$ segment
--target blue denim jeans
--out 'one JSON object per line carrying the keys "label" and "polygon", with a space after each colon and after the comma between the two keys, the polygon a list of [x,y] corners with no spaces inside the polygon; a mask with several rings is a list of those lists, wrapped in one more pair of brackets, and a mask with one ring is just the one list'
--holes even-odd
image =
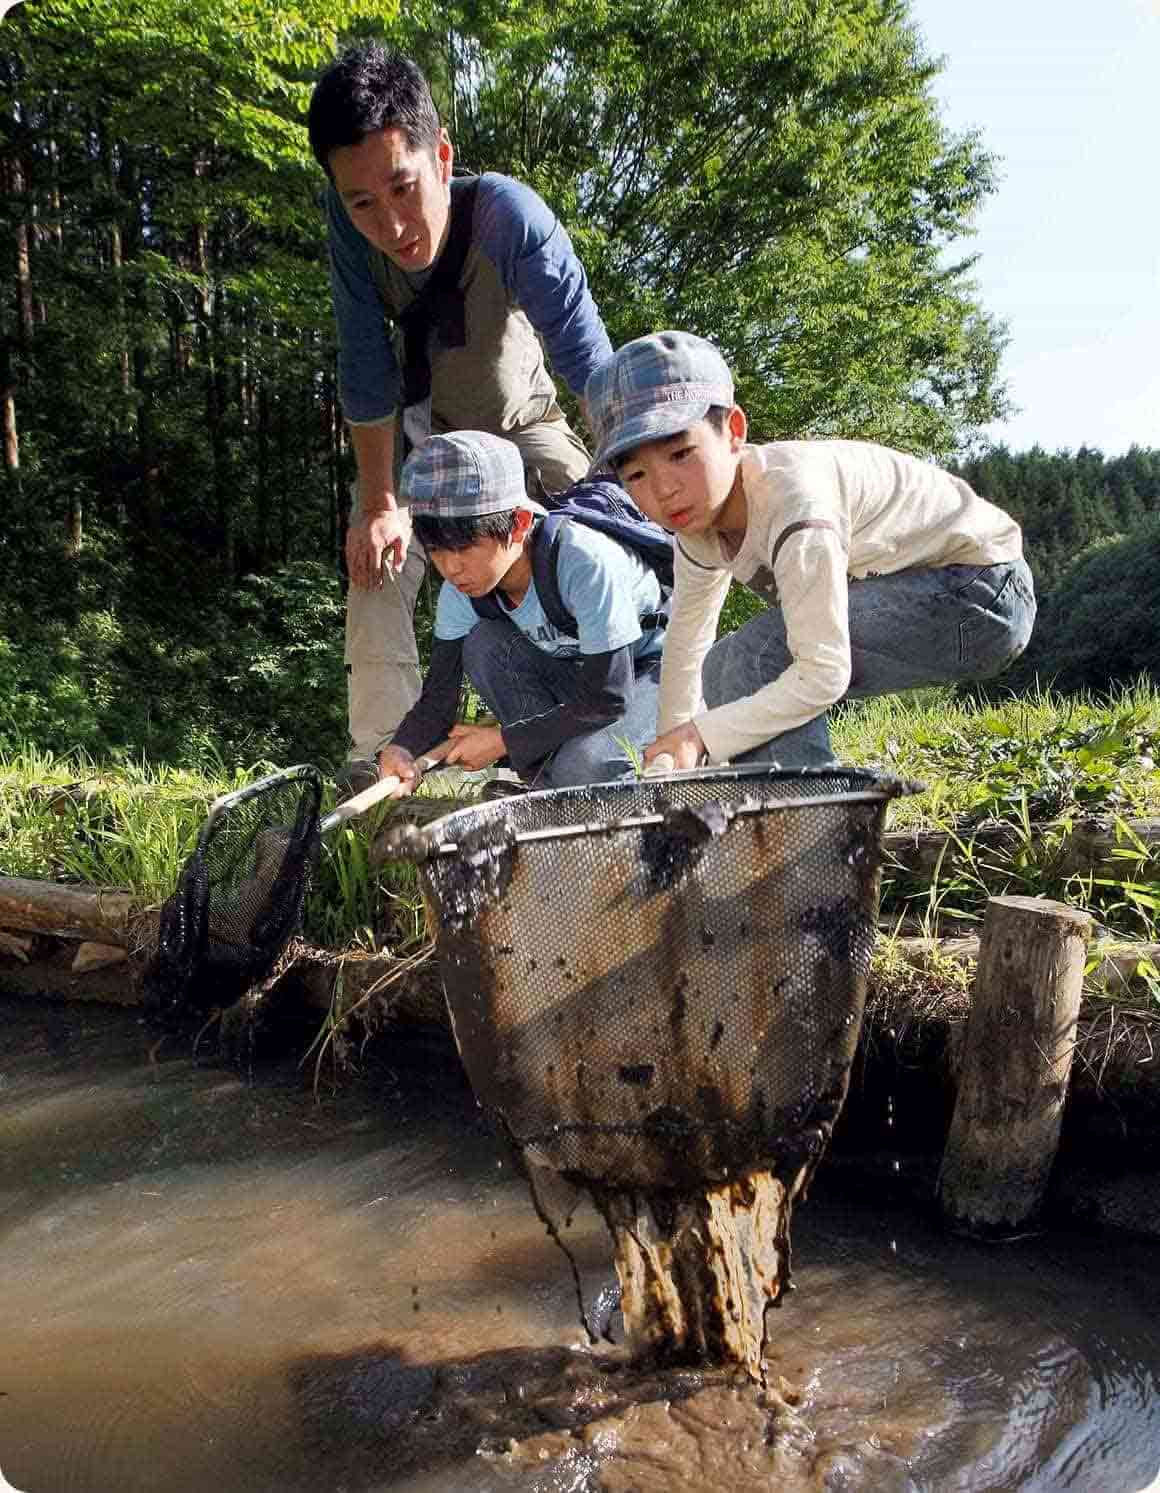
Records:
{"label": "blue denim jeans", "polygon": [[[1023,559],[989,566],[957,566],[907,571],[849,582],[849,624],[853,670],[846,698],[861,698],[943,683],[981,680],[1000,673],[1022,653],[1030,637],[1036,613],[1032,576]],[[714,644],[704,661],[702,683],[705,702],[711,708],[751,694],[780,675],[792,662],[781,608],[773,606]],[[738,762],[773,762],[787,768],[821,766],[833,760],[825,713],[734,759]]]}
{"label": "blue denim jeans", "polygon": [[[502,725],[547,712],[574,699],[579,664],[567,658],[556,658],[533,645],[509,620],[481,620],[465,638],[463,659],[466,675]],[[533,769],[521,770],[521,776],[536,788],[556,788],[617,780],[635,772],[632,760],[621,743],[627,740],[637,752],[656,737],[659,662],[644,665],[636,675],[627,710],[620,719],[605,727],[573,737]]]}

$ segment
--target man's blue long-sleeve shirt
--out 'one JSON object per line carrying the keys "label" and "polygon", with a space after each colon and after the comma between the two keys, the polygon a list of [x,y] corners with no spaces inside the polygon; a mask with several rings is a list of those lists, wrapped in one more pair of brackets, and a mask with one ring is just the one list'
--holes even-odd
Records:
{"label": "man's blue long-sleeve shirt", "polygon": [[[542,340],[554,370],[579,397],[591,370],[611,356],[611,344],[588,286],[587,277],[562,224],[533,189],[499,173],[485,173],[479,180],[472,232],[472,248],[494,268],[495,294],[505,296],[513,309],[521,310]],[[402,385],[401,372],[385,318],[390,314],[370,265],[371,245],[355,227],[333,185],[326,192],[332,293],[339,338],[339,384],[345,415],[354,424],[377,422],[391,415],[399,407]]]}

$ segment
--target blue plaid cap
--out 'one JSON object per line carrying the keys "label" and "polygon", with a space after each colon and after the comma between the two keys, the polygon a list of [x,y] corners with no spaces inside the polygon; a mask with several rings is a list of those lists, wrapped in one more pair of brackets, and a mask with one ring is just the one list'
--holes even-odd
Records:
{"label": "blue plaid cap", "polygon": [[615,457],[643,443],[673,436],[698,423],[713,406],[731,407],[734,402],[733,378],[721,354],[711,342],[687,332],[668,331],[637,338],[621,347],[611,359],[593,371],[586,384],[585,401],[597,435],[597,453],[592,469],[605,471]]}
{"label": "blue plaid cap", "polygon": [[520,452],[515,443],[489,433],[471,430],[431,436],[411,453],[402,467],[399,497],[410,506],[411,514],[447,518],[470,518],[521,508],[543,515],[547,510],[527,496],[525,472]]}

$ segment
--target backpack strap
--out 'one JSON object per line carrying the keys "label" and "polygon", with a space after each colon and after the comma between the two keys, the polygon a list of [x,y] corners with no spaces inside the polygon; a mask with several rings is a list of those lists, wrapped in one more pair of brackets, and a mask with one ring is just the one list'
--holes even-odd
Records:
{"label": "backpack strap", "polygon": [[[450,216],[447,240],[426,282],[414,299],[396,318],[403,334],[402,403],[406,406],[421,403],[429,397],[431,389],[431,372],[428,354],[428,342],[433,329],[444,347],[463,347],[466,341],[466,322],[463,291],[459,282],[471,244],[475,204],[480,178],[474,175],[454,176],[450,183]],[[381,253],[372,250],[371,261],[376,280],[382,290],[386,278]]]}
{"label": "backpack strap", "polygon": [[[564,513],[550,513],[539,526],[532,551],[532,570],[538,598],[547,618],[558,631],[569,637],[579,637],[577,620],[566,607],[560,591],[558,579],[559,547],[560,537],[566,522],[581,522]],[[642,633],[668,624],[669,615],[668,598],[662,593],[662,604],[657,610],[642,615],[639,620]]]}
{"label": "backpack strap", "polygon": [[[567,514],[558,512],[548,514],[535,529],[531,549],[532,576],[538,599],[547,619],[557,631],[568,637],[577,638],[579,634],[577,619],[566,607],[559,588],[558,573],[560,537],[566,522],[583,522]],[[471,598],[473,608],[479,617],[489,619],[509,617],[493,590],[483,597]],[[670,594],[662,587],[662,604],[657,610],[642,615],[639,620],[642,633],[668,624]]]}
{"label": "backpack strap", "polygon": [[[530,550],[533,583],[541,606],[549,622],[559,631],[570,637],[578,637],[576,620],[567,610],[560,594],[557,577],[557,547],[563,515],[548,515],[534,530]],[[471,598],[473,608],[478,616],[485,619],[505,618],[511,616],[499,600],[496,592],[492,591],[481,597]]]}

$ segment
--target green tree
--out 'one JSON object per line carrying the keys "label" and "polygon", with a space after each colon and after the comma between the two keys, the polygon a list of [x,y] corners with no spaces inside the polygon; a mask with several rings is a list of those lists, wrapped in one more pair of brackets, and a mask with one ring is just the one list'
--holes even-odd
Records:
{"label": "green tree", "polygon": [[928,87],[938,67],[924,55],[902,0],[710,0],[692,8],[672,0],[457,0],[450,5],[409,5],[389,34],[424,59],[464,161],[478,169],[501,169],[532,182],[555,205],[579,246],[615,342],[668,324],[716,337],[731,360],[758,438],[846,434],[881,439],[920,452],[947,453],[1006,408],[997,370],[1004,332],[977,304],[960,243],[993,181],[992,161],[973,135],[954,137],[942,125]]}

